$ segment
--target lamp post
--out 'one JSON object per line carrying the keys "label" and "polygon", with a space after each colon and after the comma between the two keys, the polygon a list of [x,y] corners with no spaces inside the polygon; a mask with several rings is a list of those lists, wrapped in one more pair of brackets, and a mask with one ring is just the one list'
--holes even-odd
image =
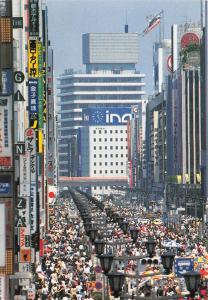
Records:
{"label": "lamp post", "polygon": [[109,254],[102,254],[97,257],[100,259],[100,263],[103,271],[105,275],[110,271],[112,264],[114,256],[115,255]]}
{"label": "lamp post", "polygon": [[190,293],[191,299],[194,299],[195,294],[199,287],[200,281],[200,273],[195,271],[191,271],[186,273],[185,272],[184,277],[187,289]]}
{"label": "lamp post", "polygon": [[154,257],[153,256],[155,253],[156,242],[153,238],[149,238],[147,242],[146,241],[146,245],[147,251],[150,257]]}
{"label": "lamp post", "polygon": [[94,242],[97,236],[98,230],[97,228],[91,228],[90,230],[89,228],[88,235],[89,233],[89,237],[92,243],[93,242]]}
{"label": "lamp post", "polygon": [[170,273],[172,270],[175,254],[171,252],[166,252],[162,254],[161,257],[162,264],[164,268],[167,275],[170,274]]}
{"label": "lamp post", "polygon": [[122,288],[124,284],[125,276],[123,273],[115,272],[116,271],[107,274],[108,277],[110,286],[113,292],[113,296],[116,298],[118,298],[120,296],[122,289]]}
{"label": "lamp post", "polygon": [[95,249],[96,254],[99,256],[99,255],[103,254],[105,246],[105,242],[102,240],[98,239],[94,241]]}

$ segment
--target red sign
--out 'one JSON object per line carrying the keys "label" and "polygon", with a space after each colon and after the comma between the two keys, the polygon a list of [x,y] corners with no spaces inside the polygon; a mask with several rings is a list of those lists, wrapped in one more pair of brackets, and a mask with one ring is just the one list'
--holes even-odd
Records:
{"label": "red sign", "polygon": [[9,167],[11,166],[11,157],[0,157],[0,166]]}
{"label": "red sign", "polygon": [[52,191],[48,193],[49,198],[55,198],[55,193]]}
{"label": "red sign", "polygon": [[194,33],[190,32],[185,34],[184,34],[181,39],[181,47],[184,48],[188,47],[191,44],[199,44],[200,42],[198,35]]}

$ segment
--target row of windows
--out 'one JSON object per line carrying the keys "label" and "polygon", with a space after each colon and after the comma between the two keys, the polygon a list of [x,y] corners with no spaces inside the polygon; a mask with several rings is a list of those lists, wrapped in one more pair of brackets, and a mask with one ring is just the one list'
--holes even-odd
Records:
{"label": "row of windows", "polygon": [[[99,162],[99,167],[100,166],[104,165],[107,166],[108,165],[108,162],[102,163],[103,162]],[[115,162],[110,162],[109,165],[111,165],[111,167],[114,163]],[[116,161],[115,164],[117,167],[119,165],[118,161],[117,163]],[[123,167],[124,163],[122,162],[120,162],[120,166],[121,164]],[[96,162],[94,162],[94,166],[98,165]]]}
{"label": "row of windows", "polygon": [[[112,157],[110,158],[114,157],[118,158],[119,156],[119,154],[114,154],[116,155],[110,154],[111,155],[105,154],[106,155],[98,154],[100,155],[94,154],[94,158],[98,158],[99,156],[99,158],[106,157],[104,158]],[[127,153],[126,155],[122,154],[121,154],[120,153],[120,157],[128,157]]]}
{"label": "row of windows", "polygon": [[103,173],[108,174],[108,173],[111,174],[116,173],[116,174],[120,173],[123,174],[124,172],[124,170],[119,170],[121,171],[117,170],[108,170],[102,171],[104,170],[99,170],[99,171],[98,173],[95,169],[93,173],[95,174],[99,174],[97,173],[101,174],[105,174]]}
{"label": "row of windows", "polygon": [[75,94],[69,95],[61,95],[61,102],[65,102],[69,100],[123,100],[141,100],[143,96],[137,93],[133,94],[104,94],[104,92],[103,90],[103,94],[99,95],[100,94],[94,95],[93,94],[87,95],[89,94],[83,95],[73,95]]}
{"label": "row of windows", "polygon": [[70,87],[63,88],[61,89],[61,93],[70,93],[80,91],[84,91],[82,92],[89,91],[93,91],[91,92],[97,91],[101,92],[108,91],[141,91],[141,86],[82,86],[80,87],[74,86]]}
{"label": "row of windows", "polygon": [[[106,107],[104,108],[109,107],[115,107],[115,104],[104,103],[92,104],[83,103],[85,104],[78,104],[70,103],[68,104],[63,104],[61,105],[61,109],[62,111],[67,110],[73,109],[76,108],[89,108]],[[124,104],[116,103],[116,107],[126,107],[126,104]]]}
{"label": "row of windows", "polygon": [[69,84],[81,82],[84,83],[101,83],[110,82],[108,83],[115,82],[119,82],[121,83],[126,82],[137,83],[142,82],[142,78],[140,77],[101,77],[95,78],[97,77],[89,78],[83,77],[85,78],[79,78],[75,77],[77,78],[63,79],[61,79],[60,82],[60,84]]}
{"label": "row of windows", "polygon": [[[120,131],[116,129],[117,130],[104,130],[105,135],[106,134],[109,133],[111,134],[115,133],[119,133],[119,132],[123,134],[123,133],[127,133],[127,130],[120,130]],[[98,129],[100,130],[94,130],[93,131],[94,134],[98,133],[96,132],[98,131],[99,134],[103,134],[102,130]]]}
{"label": "row of windows", "polygon": [[[92,140],[95,142],[102,142],[104,140],[106,143],[108,140],[109,139],[105,138],[102,140],[102,138],[97,139],[95,138]],[[114,139],[117,143],[119,140],[118,138],[112,139],[114,138],[110,138],[109,141],[112,142]],[[121,143],[123,140],[124,142],[124,139],[122,138],[120,138]],[[125,140],[126,141],[127,141],[127,137]]]}
{"label": "row of windows", "polygon": [[[97,149],[101,150],[105,149],[106,151],[107,149],[114,150],[112,149],[118,150],[119,148],[119,146],[114,146],[116,147],[110,146],[109,149],[106,145],[104,148],[101,146],[98,147],[94,146],[94,150],[99,150]],[[127,145],[126,147],[122,146],[121,146],[120,145],[120,149],[128,149]]]}

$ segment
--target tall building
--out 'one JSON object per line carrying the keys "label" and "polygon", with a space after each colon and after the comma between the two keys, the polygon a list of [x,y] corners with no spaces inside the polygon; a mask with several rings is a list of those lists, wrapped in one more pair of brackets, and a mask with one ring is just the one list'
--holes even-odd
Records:
{"label": "tall building", "polygon": [[[59,141],[58,145],[59,155],[59,176],[77,176],[77,164],[74,165],[76,169],[72,170],[70,160],[71,154],[69,149],[75,149],[73,138],[77,136],[78,129],[83,126],[83,122],[82,115],[83,109],[94,108],[121,108],[129,107],[137,104],[138,100],[142,99],[145,93],[143,89],[144,85],[144,75],[136,71],[136,65],[138,62],[138,34],[132,33],[89,33],[83,35],[83,62],[86,66],[86,73],[82,74],[77,74],[68,69],[66,72],[58,77],[59,101]],[[77,158],[77,153],[74,154]]]}

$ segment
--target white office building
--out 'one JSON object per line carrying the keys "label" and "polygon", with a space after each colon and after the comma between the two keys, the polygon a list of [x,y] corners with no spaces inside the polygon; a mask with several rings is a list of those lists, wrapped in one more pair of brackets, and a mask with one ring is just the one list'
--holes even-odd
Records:
{"label": "white office building", "polygon": [[[97,34],[83,34],[83,62],[86,66],[86,74],[77,74],[70,70],[66,70],[65,73],[58,77],[59,103],[59,172],[59,176],[72,176],[74,173],[77,177],[77,163],[72,166],[70,152],[73,147],[73,155],[78,155],[76,149],[71,144],[72,138],[77,137],[78,129],[83,126],[83,110],[91,108],[119,108],[130,107],[137,104],[139,100],[142,100],[145,94],[144,89],[144,75],[135,70],[138,62],[138,34],[132,33],[113,33],[109,34],[105,33]],[[72,171],[73,168],[76,168],[73,173]]]}

